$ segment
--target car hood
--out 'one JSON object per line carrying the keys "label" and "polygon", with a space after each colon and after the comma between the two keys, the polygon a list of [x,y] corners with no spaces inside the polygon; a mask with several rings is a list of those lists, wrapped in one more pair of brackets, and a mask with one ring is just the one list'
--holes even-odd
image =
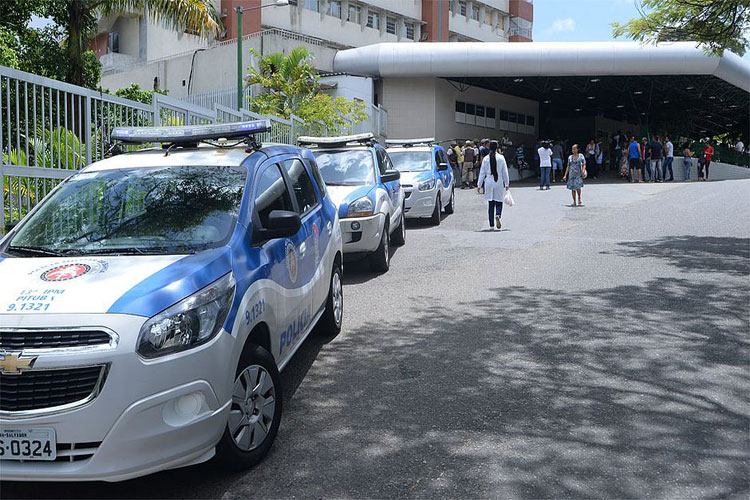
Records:
{"label": "car hood", "polygon": [[81,314],[114,313],[131,314],[150,317],[217,279],[230,270],[229,253],[218,249],[193,255],[125,256],[109,256],[22,258],[0,258],[0,274],[3,283],[0,289],[0,314]]}
{"label": "car hood", "polygon": [[374,190],[374,186],[370,185],[365,186],[327,186],[327,190],[333,202],[335,203],[339,210],[339,217],[342,218],[346,217],[349,204],[354,201],[364,196],[370,196],[372,200],[371,194]]}
{"label": "car hood", "polygon": [[400,178],[402,184],[409,184],[415,186],[419,183],[428,180],[432,178],[432,173],[429,171],[420,171],[418,172],[402,172],[401,175],[401,180]]}

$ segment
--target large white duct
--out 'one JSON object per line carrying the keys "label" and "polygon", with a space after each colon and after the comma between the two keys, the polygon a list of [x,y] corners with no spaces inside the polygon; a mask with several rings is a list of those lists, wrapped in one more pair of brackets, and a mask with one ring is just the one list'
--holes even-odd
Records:
{"label": "large white duct", "polygon": [[333,65],[334,71],[380,77],[519,77],[546,76],[695,75],[713,75],[750,93],[750,63],[727,50],[721,58],[706,54],[695,42],[662,43],[657,45],[646,45],[634,42],[571,42],[525,43],[451,42],[447,43],[383,43],[340,51],[336,54]]}

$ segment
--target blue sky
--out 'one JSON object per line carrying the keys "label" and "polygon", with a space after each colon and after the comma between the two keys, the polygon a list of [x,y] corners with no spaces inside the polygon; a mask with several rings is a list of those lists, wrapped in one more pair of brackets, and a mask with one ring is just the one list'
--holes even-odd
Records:
{"label": "blue sky", "polygon": [[[533,39],[540,42],[555,41],[597,41],[628,40],[624,38],[614,39],[611,24],[616,21],[622,23],[639,16],[634,0],[534,0],[534,16]],[[750,60],[750,52],[745,55],[745,59]]]}

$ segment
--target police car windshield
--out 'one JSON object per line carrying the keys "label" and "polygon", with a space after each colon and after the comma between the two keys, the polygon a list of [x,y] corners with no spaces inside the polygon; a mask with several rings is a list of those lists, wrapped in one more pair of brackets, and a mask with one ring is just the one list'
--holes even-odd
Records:
{"label": "police car windshield", "polygon": [[246,169],[238,167],[209,166],[185,166],[162,168],[137,168],[84,172],[69,179],[23,224],[5,249],[8,253],[22,255],[39,255],[43,251],[66,255],[127,254],[178,254],[191,253],[224,245],[232,235],[241,203],[247,174]]}
{"label": "police car windshield", "polygon": [[426,151],[393,152],[389,151],[389,155],[396,169],[402,172],[417,172],[430,170],[431,166],[431,153]]}
{"label": "police car windshield", "polygon": [[314,151],[319,169],[326,184],[332,186],[342,186],[371,185],[375,184],[374,167],[375,169],[373,154],[368,150],[329,150],[325,151]]}

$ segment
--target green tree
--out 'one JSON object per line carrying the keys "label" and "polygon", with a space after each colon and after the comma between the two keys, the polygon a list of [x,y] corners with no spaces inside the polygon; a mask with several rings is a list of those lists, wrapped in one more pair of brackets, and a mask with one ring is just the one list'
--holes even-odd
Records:
{"label": "green tree", "polygon": [[296,47],[287,55],[278,52],[262,57],[253,49],[250,50],[259,61],[258,68],[250,67],[246,82],[249,86],[257,84],[267,90],[251,100],[250,105],[252,111],[262,114],[272,114],[286,118],[293,114],[308,122],[322,121],[330,131],[340,131],[367,119],[364,103],[360,101],[349,101],[341,97],[334,98],[320,91],[319,77],[311,65],[311,56],[305,47]]}
{"label": "green tree", "polygon": [[153,91],[141,89],[137,83],[132,83],[130,86],[119,89],[115,92],[116,96],[146,104],[153,104],[153,96],[155,92],[166,96],[166,91],[158,90]]}
{"label": "green tree", "polygon": [[189,31],[205,39],[212,39],[221,32],[220,20],[210,0],[43,0],[42,13],[64,28],[66,36],[65,48],[66,56],[65,61],[69,68],[66,81],[78,85],[84,85],[87,65],[86,55],[90,38],[96,33],[97,19],[101,16],[119,15],[130,12],[147,13],[152,19],[170,28]]}
{"label": "green tree", "polygon": [[9,29],[5,27],[0,27],[0,65],[6,66],[15,69],[19,69],[19,60],[20,44],[15,34]]}
{"label": "green tree", "polygon": [[724,50],[728,49],[740,55],[744,55],[750,43],[745,34],[750,30],[750,0],[639,0],[637,5],[641,16],[624,24],[613,23],[615,37],[626,36],[636,40],[653,43],[665,41],[697,41],[709,52],[716,55],[722,55]]}

